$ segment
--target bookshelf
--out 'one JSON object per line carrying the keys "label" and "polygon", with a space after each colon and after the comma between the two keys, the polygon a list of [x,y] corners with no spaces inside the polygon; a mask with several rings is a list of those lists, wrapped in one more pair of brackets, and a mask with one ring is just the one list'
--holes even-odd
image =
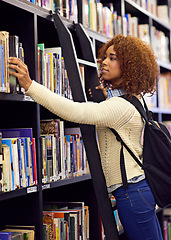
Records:
{"label": "bookshelf", "polygon": [[[0,119],[0,128],[24,128],[31,127],[33,130],[33,134],[36,139],[36,150],[38,181],[38,185],[20,189],[4,193],[0,193],[0,213],[2,217],[0,219],[0,226],[1,230],[7,224],[30,225],[34,225],[36,230],[36,239],[43,240],[43,203],[47,201],[83,201],[89,206],[90,218],[90,239],[96,240],[101,240],[101,227],[99,209],[90,173],[85,175],[59,181],[42,184],[41,173],[42,166],[40,148],[40,119],[54,119],[56,117],[22,94],[0,93],[0,104],[2,115]],[[37,44],[42,42],[45,43],[47,48],[60,46],[59,37],[55,28],[51,11],[43,8],[26,0],[0,0],[0,31],[4,30],[10,32],[11,35],[19,35],[21,43],[23,43],[25,55],[25,63],[29,66],[29,70],[31,78],[37,80],[38,78],[38,67]],[[132,0],[102,1],[101,3],[107,3],[112,2],[118,15],[123,18],[125,14],[130,13],[132,17],[137,17],[139,24],[149,24],[150,36],[152,39],[151,28],[152,26],[165,33],[169,40],[169,49],[171,49],[170,37],[171,31],[171,26],[161,20],[156,16],[145,9]],[[72,35],[74,42],[78,58],[78,62],[88,68],[94,68],[95,64],[84,59],[82,55],[78,39],[73,21],[61,17]],[[110,38],[103,33],[100,33],[85,26],[83,27],[92,41],[96,54],[100,45]],[[162,121],[171,120],[171,110],[159,108],[157,101],[157,105],[153,110],[156,120]],[[171,68],[170,62],[164,61],[158,58],[158,62],[161,73],[170,72]],[[78,21],[84,24],[83,1],[78,0]],[[170,0],[162,1],[158,0],[157,4],[167,5],[171,7]],[[163,224],[163,214],[161,210],[158,214],[161,225]],[[79,126],[65,122],[65,127]],[[127,239],[123,232],[118,239]],[[69,192],[72,188],[72,194]]]}

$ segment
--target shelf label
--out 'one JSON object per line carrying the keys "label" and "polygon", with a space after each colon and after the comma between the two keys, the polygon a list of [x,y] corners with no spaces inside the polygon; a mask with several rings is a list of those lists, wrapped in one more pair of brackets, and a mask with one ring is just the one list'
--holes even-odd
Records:
{"label": "shelf label", "polygon": [[30,193],[37,192],[37,186],[31,186],[33,187],[28,187],[27,189],[27,193]]}
{"label": "shelf label", "polygon": [[47,189],[51,188],[50,187],[50,183],[48,184],[42,185],[42,190]]}

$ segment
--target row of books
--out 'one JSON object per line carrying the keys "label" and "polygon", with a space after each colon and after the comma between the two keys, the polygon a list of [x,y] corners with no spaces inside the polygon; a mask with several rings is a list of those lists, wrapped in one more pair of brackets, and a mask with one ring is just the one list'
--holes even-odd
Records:
{"label": "row of books", "polygon": [[164,215],[163,230],[163,234],[164,240],[168,240],[171,239],[171,208],[167,207],[169,208],[164,209],[164,213],[163,211]]}
{"label": "row of books", "polygon": [[5,31],[0,31],[0,92],[12,93],[23,92],[24,92],[24,90],[20,88],[19,84],[18,83],[17,78],[11,75],[9,75],[8,62],[9,57],[17,57],[24,61],[24,50],[22,44],[19,40],[19,36],[14,35],[10,35],[9,32]]}
{"label": "row of books", "polygon": [[[26,0],[46,9],[58,12],[61,16],[63,16],[72,21],[78,22],[78,11],[77,0]],[[95,30],[95,26],[98,25],[98,20],[99,22],[100,18],[98,18],[98,14],[101,13],[102,8],[103,6],[100,2],[100,0],[84,0],[83,3],[83,9],[86,25],[87,26]],[[170,10],[167,5],[157,5],[157,0],[131,0],[149,12],[163,21],[167,24],[170,24],[169,12]],[[109,20],[110,19],[109,15],[111,15],[108,9],[110,9],[105,7],[104,8],[104,18],[106,17],[105,21]],[[112,4],[108,4],[108,6],[112,6],[112,10],[114,9],[113,8]]]}
{"label": "row of books", "polygon": [[150,109],[158,107],[161,109],[170,109],[171,107],[171,74],[170,72],[166,72],[164,73],[160,73],[160,78],[158,83],[157,92],[152,97],[151,94],[146,94],[144,97],[148,106]]}
{"label": "row of books", "polygon": [[[82,7],[83,9],[83,25],[93,30],[101,33],[106,35],[110,37],[112,37],[116,31],[117,30],[113,28],[116,26],[114,25],[114,21],[117,21],[116,15],[117,15],[115,10],[114,12],[113,4],[107,4],[107,6],[102,3],[98,0],[99,1],[93,0],[84,0],[83,3]],[[119,24],[119,19],[118,21],[118,26]]]}
{"label": "row of books", "polygon": [[[83,3],[83,25],[103,34],[104,34],[110,37],[114,37],[113,36],[121,33],[125,35],[125,34],[129,35],[126,28],[127,28],[126,21],[128,17],[127,15],[131,15],[126,13],[124,17],[119,16],[112,3],[101,3],[100,0],[84,0]],[[156,0],[150,0],[149,1],[148,5],[151,12],[156,16],[160,18],[164,21],[163,18],[165,19],[165,22],[169,24],[168,10],[168,6],[167,5],[163,5],[157,6],[156,4]],[[136,24],[138,27],[138,19],[134,16],[132,20],[134,22],[131,24]],[[146,2],[148,1],[143,0]],[[155,1],[155,3],[151,3],[154,2]]]}
{"label": "row of books", "polygon": [[40,124],[41,128],[41,148],[42,170],[42,182],[45,183],[78,176],[89,173],[89,169],[84,146],[80,130],[79,128],[64,128],[64,122],[58,119],[52,120],[42,120]]}
{"label": "row of books", "polygon": [[53,92],[65,97],[69,99],[72,99],[72,95],[68,77],[67,72],[65,66],[64,59],[62,55],[61,47],[49,48],[45,48],[45,46],[43,42],[42,44],[38,44],[38,82],[43,85],[45,86]]}
{"label": "row of books", "polygon": [[44,206],[43,217],[44,235],[44,239],[46,240],[50,239],[53,240],[68,240],[66,239],[75,240],[88,240],[89,238],[89,210],[88,206],[85,206],[84,202],[51,202],[49,203],[45,203]]}
{"label": "row of books", "polygon": [[170,109],[171,107],[171,73],[169,72],[164,73],[160,74],[160,79],[158,85],[158,104],[159,108],[164,109]]}
{"label": "row of books", "polygon": [[164,227],[163,228],[164,236],[164,240],[168,240],[171,239],[171,224],[170,220],[166,219],[165,219],[163,223]]}
{"label": "row of books", "polygon": [[0,240],[35,240],[35,227],[33,226],[27,226],[11,225],[6,225],[4,229],[2,230],[0,230]]}
{"label": "row of books", "polygon": [[169,9],[168,5],[157,5],[157,0],[131,0],[136,3],[143,8],[155,16],[156,16],[166,23],[169,24],[170,24],[169,13]]}
{"label": "row of books", "polygon": [[36,158],[36,154],[35,139],[32,135],[32,128],[21,128],[19,129],[0,129],[0,152],[1,150],[0,157],[0,192],[6,192],[26,187],[30,186],[37,185],[37,175]]}
{"label": "row of books", "polygon": [[[151,27],[151,30],[149,24],[138,24],[138,18],[134,16],[134,17],[129,14],[125,14],[125,16],[123,19],[123,35],[133,35],[152,45],[152,47],[157,58],[164,61],[168,62],[170,61],[169,54],[170,54],[169,47],[169,39],[165,34],[165,33],[159,30],[154,26]],[[150,35],[150,30],[151,32],[151,38]]]}
{"label": "row of books", "polygon": [[63,16],[72,21],[77,22],[78,22],[78,13],[77,0],[26,0],[35,4],[37,4],[36,5],[48,10],[51,10],[58,13],[62,16]]}

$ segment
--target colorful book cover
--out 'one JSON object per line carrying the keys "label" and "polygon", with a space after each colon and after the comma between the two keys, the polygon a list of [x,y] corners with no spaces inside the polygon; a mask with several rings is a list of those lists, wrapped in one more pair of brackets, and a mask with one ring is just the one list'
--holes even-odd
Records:
{"label": "colorful book cover", "polygon": [[2,163],[2,190],[3,192],[7,192],[12,190],[12,185],[11,187],[12,181],[11,165],[10,150],[9,146],[5,145],[2,145],[3,156]]}
{"label": "colorful book cover", "polygon": [[[56,72],[56,79],[55,77],[54,82],[52,81],[54,92],[60,94],[61,96],[62,90],[62,86],[61,81],[62,77],[61,79],[62,74],[61,70],[62,66],[61,60],[62,56],[62,52],[61,47],[55,47],[53,48],[45,48],[45,52],[48,53],[49,53],[53,54],[54,58],[55,59],[53,59],[56,63],[54,71]],[[54,72],[51,73],[54,74]]]}
{"label": "colorful book cover", "polygon": [[[18,59],[19,55],[19,37],[15,35],[11,35],[10,37],[9,35],[9,57],[17,57]],[[10,91],[11,93],[15,93],[19,92],[20,88],[19,85],[18,80],[15,76],[11,75],[9,76],[10,80]],[[13,69],[10,69],[10,71],[14,71],[17,72]]]}
{"label": "colorful book cover", "polygon": [[12,240],[12,236],[11,232],[0,232],[0,240]]}
{"label": "colorful book cover", "polygon": [[12,150],[12,140],[11,139],[7,139],[3,138],[2,140],[2,144],[5,145],[6,145],[10,148],[10,152],[11,166],[11,170],[12,180],[11,185],[12,183],[12,189],[10,190],[15,190],[14,181],[14,170],[13,163],[13,159],[12,155],[13,157]]}
{"label": "colorful book cover", "polygon": [[1,54],[0,52],[1,56],[1,82],[2,80],[1,87],[1,92],[5,92],[4,88],[5,90],[4,76],[4,64],[3,49],[3,45],[1,45]]}
{"label": "colorful book cover", "polygon": [[[30,138],[30,143],[31,144],[27,143],[27,146],[30,146],[31,150],[26,149],[28,155],[26,156],[30,159],[26,159],[27,161],[29,160],[29,166],[28,164],[26,165],[30,167],[30,173],[34,172],[33,173],[30,177],[31,177],[30,181],[31,180],[30,184],[33,185],[35,182],[35,176],[34,171],[35,173],[34,167],[34,163],[33,150],[33,146],[32,142],[33,138],[32,128],[12,128],[10,129],[0,129],[0,132],[2,132],[2,137],[5,138],[24,138]],[[30,158],[31,156],[31,160]],[[33,181],[32,179],[33,177]]]}
{"label": "colorful book cover", "polygon": [[33,153],[34,167],[34,173],[35,185],[37,185],[37,168],[36,155],[36,143],[35,138],[32,139],[33,143]]}

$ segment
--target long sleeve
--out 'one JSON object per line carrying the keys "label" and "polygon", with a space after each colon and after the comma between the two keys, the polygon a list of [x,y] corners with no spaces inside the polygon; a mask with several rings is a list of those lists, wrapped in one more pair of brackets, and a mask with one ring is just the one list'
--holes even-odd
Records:
{"label": "long sleeve", "polygon": [[78,123],[95,125],[112,127],[114,128],[118,128],[117,124],[123,124],[123,121],[126,122],[132,117],[135,111],[131,104],[123,99],[119,98],[112,98],[108,100],[104,101],[100,103],[86,102],[83,103],[75,102],[60,96],[57,94],[53,93],[45,87],[33,81],[29,89],[26,94],[32,97],[35,101],[51,111],[58,116],[68,121],[76,122]]}

